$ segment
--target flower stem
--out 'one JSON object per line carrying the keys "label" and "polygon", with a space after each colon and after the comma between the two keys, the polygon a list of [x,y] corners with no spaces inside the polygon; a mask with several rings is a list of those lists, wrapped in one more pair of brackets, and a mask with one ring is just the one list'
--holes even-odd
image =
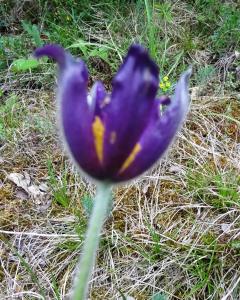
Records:
{"label": "flower stem", "polygon": [[96,258],[96,253],[98,248],[100,237],[101,230],[112,199],[111,194],[111,185],[103,183],[98,183],[97,190],[93,208],[91,216],[89,223],[84,245],[83,252],[80,258],[79,265],[78,273],[76,277],[75,282],[73,294],[73,300],[85,300],[87,296],[88,292],[88,285],[90,277],[92,273]]}

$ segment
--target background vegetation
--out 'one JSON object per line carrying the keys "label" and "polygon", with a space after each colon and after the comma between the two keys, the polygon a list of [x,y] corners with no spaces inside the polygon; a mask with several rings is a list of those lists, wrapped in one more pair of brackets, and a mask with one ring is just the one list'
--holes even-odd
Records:
{"label": "background vegetation", "polygon": [[87,63],[91,74],[89,86],[97,79],[103,80],[107,88],[111,89],[111,81],[131,43],[139,42],[147,47],[160,67],[160,79],[168,75],[171,85],[166,92],[171,93],[181,72],[191,65],[194,71],[191,82],[192,108],[185,126],[168,156],[150,173],[127,186],[117,188],[113,211],[105,227],[98,258],[98,263],[92,282],[91,299],[209,299],[238,300],[240,292],[240,232],[239,228],[240,212],[240,134],[240,5],[237,1],[203,0],[192,1],[108,0],[98,1],[56,0],[50,1],[37,0],[33,1],[0,1],[0,229],[0,299],[63,299],[68,295],[92,203],[95,188],[78,175],[64,155],[56,132],[53,88],[56,80],[55,69],[50,60],[43,60],[39,63],[30,57],[35,48],[51,42],[60,44]]}

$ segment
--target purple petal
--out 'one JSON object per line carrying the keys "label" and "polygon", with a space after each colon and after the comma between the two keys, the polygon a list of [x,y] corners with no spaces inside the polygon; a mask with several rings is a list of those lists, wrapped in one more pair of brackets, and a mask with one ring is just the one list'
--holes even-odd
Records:
{"label": "purple petal", "polygon": [[97,155],[94,140],[92,126],[94,119],[94,113],[89,105],[87,101],[87,82],[82,74],[86,72],[82,68],[83,65],[77,63],[67,69],[65,73],[64,78],[60,87],[60,102],[61,100],[60,110],[64,135],[67,143],[68,148],[74,159],[81,168],[92,177],[101,178],[102,174],[102,170]]}
{"label": "purple petal", "polygon": [[117,181],[128,180],[141,174],[153,165],[166,151],[176,135],[177,132],[183,122],[189,107],[188,83],[191,72],[191,70],[189,70],[183,74],[176,86],[175,92],[171,100],[171,102],[167,107],[163,113],[163,115],[157,118],[156,116],[160,113],[159,108],[155,112],[153,117],[147,128],[145,130],[138,143],[142,149],[137,154],[132,162],[127,169],[122,172],[119,172],[115,179]]}
{"label": "purple petal", "polygon": [[[67,147],[73,158],[81,168],[86,173],[93,177],[102,178],[102,170],[96,152],[94,141],[92,126],[94,119],[95,110],[87,103],[87,90],[88,74],[87,69],[83,61],[74,59],[58,45],[48,45],[35,50],[35,56],[40,57],[46,55],[56,60],[60,67],[60,79],[58,84],[58,88],[60,112],[60,117],[63,134],[65,138]],[[99,97],[99,88],[95,97],[99,101],[101,94]]]}
{"label": "purple petal", "polygon": [[107,95],[105,90],[104,86],[101,81],[96,81],[98,82],[95,82],[92,88],[88,97],[88,103],[94,112],[95,115],[102,115],[102,110],[104,107],[104,100],[105,100]]}
{"label": "purple petal", "polygon": [[106,129],[104,144],[104,166],[106,174],[110,177],[117,172],[124,161],[140,137],[145,127],[148,123],[154,105],[154,101],[158,87],[158,68],[150,58],[147,51],[139,45],[132,45],[122,65],[113,82],[113,89],[111,97],[111,102],[106,107],[105,125]]}
{"label": "purple petal", "polygon": [[158,97],[160,98],[155,101],[159,101],[159,104],[164,105],[169,105],[171,102],[171,98],[167,96],[160,96],[162,97]]}
{"label": "purple petal", "polygon": [[82,60],[79,59],[75,60],[71,55],[71,54],[64,50],[60,45],[54,44],[50,44],[36,49],[34,53],[35,58],[40,58],[44,56],[47,56],[53,59],[58,63],[60,70],[60,81],[62,78],[62,73],[70,67],[71,65],[76,64],[80,65],[80,66],[82,70],[82,76],[83,74],[85,80],[88,80],[88,74],[87,69],[85,65]]}
{"label": "purple petal", "polygon": [[54,44],[49,44],[35,50],[34,55],[36,58],[40,58],[43,56],[47,56],[53,59],[59,64],[60,68],[61,68],[65,67],[66,63],[66,60],[68,55],[65,51],[60,45]]}

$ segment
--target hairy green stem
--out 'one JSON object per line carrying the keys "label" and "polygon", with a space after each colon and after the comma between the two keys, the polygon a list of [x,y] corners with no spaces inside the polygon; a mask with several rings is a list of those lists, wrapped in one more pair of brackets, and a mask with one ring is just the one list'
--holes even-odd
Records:
{"label": "hairy green stem", "polygon": [[97,191],[94,203],[93,209],[89,223],[84,246],[82,255],[80,257],[78,273],[76,277],[75,282],[73,294],[73,300],[85,300],[87,296],[88,292],[88,286],[89,280],[93,270],[94,264],[95,266],[96,255],[99,243],[101,230],[111,202],[111,185],[103,183],[99,183],[97,187]]}

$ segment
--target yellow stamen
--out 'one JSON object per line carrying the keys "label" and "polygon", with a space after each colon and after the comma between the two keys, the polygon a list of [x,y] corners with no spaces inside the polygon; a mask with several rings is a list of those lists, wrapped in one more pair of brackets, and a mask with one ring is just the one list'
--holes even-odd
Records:
{"label": "yellow stamen", "polygon": [[96,152],[98,158],[101,163],[103,162],[103,145],[105,129],[104,125],[101,120],[98,116],[96,116],[94,121],[92,124],[92,128],[94,139],[94,141]]}
{"label": "yellow stamen", "polygon": [[120,173],[124,172],[132,163],[135,159],[137,155],[141,150],[142,148],[140,144],[138,142],[134,147],[133,149],[123,164],[119,172]]}

